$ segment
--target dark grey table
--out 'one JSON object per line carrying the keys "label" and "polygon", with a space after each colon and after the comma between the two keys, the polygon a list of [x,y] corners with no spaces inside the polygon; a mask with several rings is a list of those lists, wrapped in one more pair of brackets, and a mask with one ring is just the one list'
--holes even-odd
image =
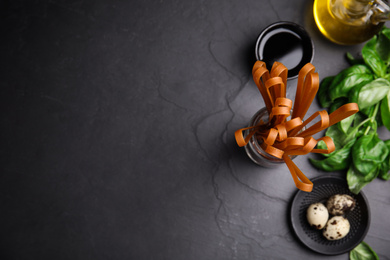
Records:
{"label": "dark grey table", "polygon": [[[279,0],[275,1],[248,0],[232,1],[37,1],[0,1],[1,50],[0,105],[1,116],[0,227],[0,259],[187,259],[324,259],[328,257],[313,252],[298,241],[290,227],[288,215],[290,202],[297,190],[285,165],[272,169],[260,168],[250,161],[242,148],[236,147],[233,132],[246,125],[249,119],[264,103],[250,76],[254,59],[254,45],[259,32],[274,21],[291,21],[304,26],[311,36],[315,46],[314,64],[321,78],[335,74],[347,66],[344,56],[345,52],[358,53],[362,46],[338,46],[324,39],[316,29],[312,16],[312,1]],[[371,227],[365,239],[383,259],[390,259],[390,183],[377,179],[363,189],[369,200],[372,213]],[[327,174],[341,176],[345,173],[324,173],[313,168],[308,161],[309,155],[296,158],[295,163],[311,178]],[[296,80],[290,80],[287,96],[293,98],[295,94]],[[309,114],[320,109],[316,100],[310,109]],[[348,259],[348,254],[341,254],[331,259]]]}

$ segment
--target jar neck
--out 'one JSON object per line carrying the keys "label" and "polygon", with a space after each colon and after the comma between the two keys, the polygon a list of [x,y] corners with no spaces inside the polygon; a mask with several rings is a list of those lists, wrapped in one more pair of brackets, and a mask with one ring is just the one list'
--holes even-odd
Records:
{"label": "jar neck", "polygon": [[329,9],[333,16],[342,22],[346,24],[357,26],[364,26],[370,24],[377,24],[386,21],[390,19],[390,10],[389,6],[385,1],[381,0],[329,0]]}
{"label": "jar neck", "polygon": [[372,17],[371,18],[372,23],[376,24],[388,21],[389,19],[390,21],[390,9],[389,5],[385,2],[381,0],[376,0],[374,4],[374,8]]}
{"label": "jar neck", "polygon": [[362,26],[371,23],[370,19],[373,13],[372,8],[374,0],[329,0],[329,8],[333,16],[342,22],[349,25],[358,26]]}

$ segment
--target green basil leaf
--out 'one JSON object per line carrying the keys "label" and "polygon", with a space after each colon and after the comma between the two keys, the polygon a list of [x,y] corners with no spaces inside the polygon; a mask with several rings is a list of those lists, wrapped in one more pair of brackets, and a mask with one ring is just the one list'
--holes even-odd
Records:
{"label": "green basil leaf", "polygon": [[[367,122],[365,125],[366,127],[369,125],[373,127],[375,128],[373,129],[377,129],[376,127],[382,126],[383,124],[381,114],[379,111],[376,115],[375,119],[376,121]],[[375,109],[375,105],[360,110],[358,114],[366,116],[365,117],[365,118],[373,116],[373,113]]]}
{"label": "green basil leaf", "polygon": [[390,63],[390,29],[386,27],[383,27],[381,31],[378,35],[377,43],[376,45],[376,49],[380,57],[385,63],[388,66]]}
{"label": "green basil leaf", "polygon": [[390,131],[390,91],[389,91],[386,96],[381,102],[380,109],[381,118],[384,126]]}
{"label": "green basil leaf", "polygon": [[325,78],[324,78],[321,83],[317,94],[317,98],[320,105],[325,108],[330,106],[332,102],[330,99],[329,94],[329,87],[335,77],[333,76]]}
{"label": "green basil leaf", "polygon": [[[349,95],[349,102],[354,103],[358,103],[359,98],[359,94],[361,90],[365,85],[369,84],[369,82],[365,84],[361,84],[359,85],[354,87],[354,88],[350,90]],[[359,111],[365,110],[359,107]]]}
{"label": "green basil leaf", "polygon": [[[377,78],[379,79],[374,80],[360,88],[357,101],[353,100],[350,101],[358,103],[359,109],[363,109],[374,105],[380,101],[389,93],[390,89],[390,83],[388,80],[381,78]],[[354,96],[350,98],[355,100],[356,96],[357,95],[352,95]]]}
{"label": "green basil leaf", "polygon": [[364,64],[364,61],[361,57],[360,59],[354,58],[352,54],[348,52],[346,54],[347,61],[348,61],[350,65]]}
{"label": "green basil leaf", "polygon": [[363,108],[365,109],[360,109],[359,112],[362,112],[360,113],[368,117],[372,112],[374,110],[374,106],[370,106],[372,107]]}
{"label": "green basil leaf", "polygon": [[390,179],[390,156],[388,156],[381,165],[379,173],[379,177],[384,180],[386,180],[386,181]]}
{"label": "green basil leaf", "polygon": [[[337,125],[345,134],[347,134],[349,129],[350,128],[354,118],[355,114],[339,122]],[[329,114],[333,112],[343,105],[348,103],[350,101],[346,98],[339,98],[335,100],[329,108]]]}
{"label": "green basil leaf", "polygon": [[[375,118],[377,125],[378,128],[384,125],[383,124],[381,113],[379,109],[378,113],[377,113]],[[380,110],[380,107],[379,108]]]}
{"label": "green basil leaf", "polygon": [[[337,150],[341,149],[344,145],[346,140],[346,136],[337,126],[337,124],[336,124],[327,128],[325,135],[331,137],[336,148],[335,150]],[[325,142],[321,141],[319,143],[318,141],[317,148],[320,149],[327,149]],[[321,154],[325,157],[329,157],[332,153],[330,154]]]}
{"label": "green basil leaf", "polygon": [[362,65],[355,65],[341,71],[338,75],[337,74],[331,83],[329,87],[329,96],[332,101],[336,100],[337,98],[344,97],[348,97],[348,92],[355,87],[360,85],[364,85],[373,80],[373,76],[371,71],[368,66]]}
{"label": "green basil leaf", "polygon": [[343,147],[341,149],[337,150],[336,150],[332,153],[326,158],[322,160],[316,160],[311,158],[309,159],[312,164],[317,168],[326,171],[330,172],[331,171],[343,170],[348,169],[352,161],[351,154],[350,152],[353,145],[355,141],[355,139],[353,139]]}
{"label": "green basil leaf", "polygon": [[382,28],[380,32],[380,34],[385,36],[390,39],[390,28],[389,28],[385,26],[383,27]]}
{"label": "green basil leaf", "polygon": [[371,173],[380,166],[385,159],[389,153],[389,150],[386,145],[378,136],[376,132],[360,137],[355,143],[352,148],[352,157],[353,163],[356,169],[362,174],[366,176]]}
{"label": "green basil leaf", "polygon": [[340,129],[343,133],[348,134],[349,131],[352,126],[353,121],[354,121],[356,114],[354,114],[342,120],[338,123],[338,125]]}
{"label": "green basil leaf", "polygon": [[377,38],[375,35],[371,40],[366,43],[362,49],[362,56],[366,64],[367,65],[371,68],[375,75],[379,77],[383,77],[386,73],[387,69],[387,67],[383,60],[381,58],[376,50]]}
{"label": "green basil leaf", "polygon": [[[389,153],[389,154],[384,161],[381,166],[380,170],[379,175],[382,179],[387,181],[388,180],[390,179],[390,152]],[[386,140],[384,142],[390,151],[390,139]]]}
{"label": "green basil leaf", "polygon": [[366,243],[365,242],[361,242],[359,245],[352,250],[350,252],[350,260],[379,260],[379,258],[375,251]]}
{"label": "green basil leaf", "polygon": [[390,139],[383,141],[389,150],[389,156],[390,154]]}
{"label": "green basil leaf", "polygon": [[328,112],[329,114],[333,112],[343,105],[349,103],[349,100],[346,98],[343,97],[339,98],[333,101],[331,105],[329,107]]}
{"label": "green basil leaf", "polygon": [[355,114],[354,123],[353,121],[353,126],[356,127],[359,125],[360,125],[360,123],[367,119],[367,116],[359,111],[359,112]]}
{"label": "green basil leaf", "polygon": [[367,175],[365,176],[358,171],[355,167],[354,165],[351,165],[348,170],[347,173],[347,181],[349,189],[352,193],[357,194],[359,193],[362,188],[376,178],[379,172],[378,167],[376,168],[371,172]]}
{"label": "green basil leaf", "polygon": [[329,127],[328,128],[325,134],[325,135],[331,137],[335,145],[337,151],[338,150],[342,148],[343,148],[346,143],[347,139],[346,139],[347,137],[339,128],[337,125],[333,125]]}
{"label": "green basil leaf", "polygon": [[355,114],[354,113],[353,118],[352,127],[349,128],[348,133],[346,133],[345,139],[345,143],[354,138],[358,138],[363,135],[365,134],[366,127],[371,123],[367,122],[362,125],[360,124],[367,119],[367,116],[359,112]]}
{"label": "green basil leaf", "polygon": [[[363,180],[368,183],[372,181],[376,178],[377,178],[378,174],[379,174],[380,166],[376,166],[378,167],[373,168],[371,172],[370,172],[366,175],[364,176]],[[356,167],[355,168],[356,170]]]}

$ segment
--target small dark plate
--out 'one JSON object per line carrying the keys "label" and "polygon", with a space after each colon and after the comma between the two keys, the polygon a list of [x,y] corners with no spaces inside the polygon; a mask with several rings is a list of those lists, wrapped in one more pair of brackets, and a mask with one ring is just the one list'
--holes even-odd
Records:
{"label": "small dark plate", "polygon": [[[291,207],[291,216],[292,226],[296,234],[303,244],[314,251],[326,255],[336,255],[348,252],[355,248],[364,238],[369,230],[370,222],[370,210],[367,198],[362,191],[357,195],[350,192],[346,180],[341,178],[325,176],[327,177],[319,177],[312,180],[314,186],[312,192],[308,192],[298,191],[293,200]],[[355,199],[356,203],[355,209],[347,214],[346,217],[350,223],[350,231],[347,236],[339,240],[329,241],[322,234],[322,230],[316,230],[309,225],[306,216],[306,209],[313,203],[320,202],[325,203],[328,198],[335,194],[346,194],[351,196]]]}
{"label": "small dark plate", "polygon": [[260,34],[257,40],[255,49],[256,59],[266,62],[266,64],[269,71],[272,67],[273,63],[276,61],[283,63],[288,69],[288,77],[289,79],[297,77],[300,70],[304,65],[312,61],[314,54],[314,48],[313,43],[310,37],[303,27],[295,23],[284,21],[274,23],[265,28]]}

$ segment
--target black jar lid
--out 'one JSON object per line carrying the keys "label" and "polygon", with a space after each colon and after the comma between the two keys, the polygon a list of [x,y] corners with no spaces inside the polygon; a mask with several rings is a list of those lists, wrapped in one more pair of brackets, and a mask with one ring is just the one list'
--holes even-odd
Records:
{"label": "black jar lid", "polygon": [[288,68],[288,78],[291,79],[297,77],[300,70],[306,63],[311,63],[314,55],[314,46],[310,37],[303,27],[295,23],[284,21],[274,23],[265,28],[260,34],[257,40],[255,52],[257,60],[260,60],[265,62],[269,70],[271,69],[274,62],[277,61],[282,63]]}

